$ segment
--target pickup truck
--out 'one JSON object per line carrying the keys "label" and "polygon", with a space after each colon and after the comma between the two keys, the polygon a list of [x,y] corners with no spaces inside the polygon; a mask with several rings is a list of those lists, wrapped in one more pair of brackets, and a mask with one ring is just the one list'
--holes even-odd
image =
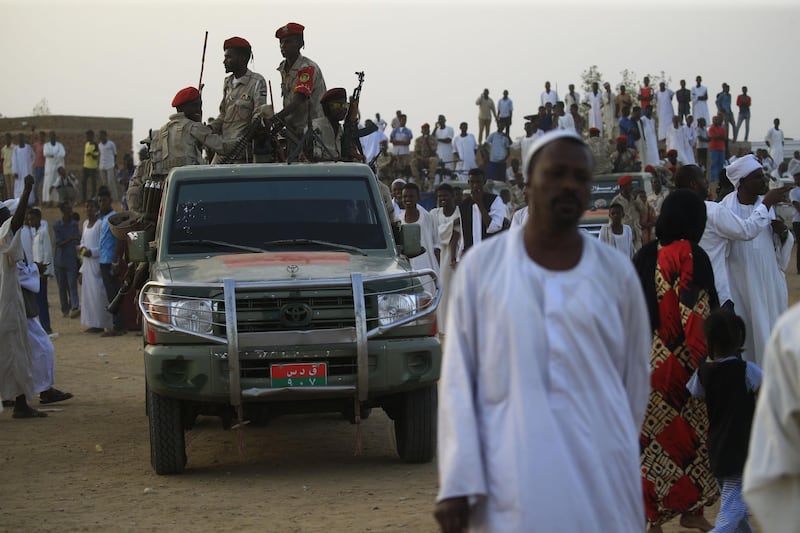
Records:
{"label": "pickup truck", "polygon": [[436,275],[432,270],[413,271],[407,258],[420,254],[418,228],[392,224],[381,200],[377,179],[367,165],[351,163],[279,164],[197,166],[174,168],[165,180],[155,231],[129,233],[131,258],[150,262],[149,280],[139,293],[138,304],[143,316],[144,361],[152,466],[157,474],[179,474],[186,466],[185,435],[198,416],[220,416],[223,428],[264,423],[277,415],[336,412],[357,424],[374,408],[382,408],[393,421],[397,454],[407,462],[429,462],[436,453],[437,384],[442,360],[435,313],[441,295]]}

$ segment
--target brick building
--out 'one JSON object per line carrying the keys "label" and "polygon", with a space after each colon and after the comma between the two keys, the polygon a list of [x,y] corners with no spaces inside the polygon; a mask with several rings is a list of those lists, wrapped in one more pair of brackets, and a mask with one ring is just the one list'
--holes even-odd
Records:
{"label": "brick building", "polygon": [[85,132],[89,129],[94,130],[96,142],[99,130],[106,130],[110,140],[114,142],[117,148],[117,164],[121,166],[123,154],[131,152],[133,144],[132,140],[133,132],[133,118],[95,117],[54,115],[44,115],[40,116],[16,117],[0,117],[0,142],[4,142],[5,133],[11,133],[15,141],[18,134],[24,132],[30,135],[29,142],[33,143],[38,140],[38,131],[44,131],[49,135],[49,131],[55,131],[58,139],[65,147],[66,153],[66,170],[80,177],[83,164],[83,151],[85,143]]}

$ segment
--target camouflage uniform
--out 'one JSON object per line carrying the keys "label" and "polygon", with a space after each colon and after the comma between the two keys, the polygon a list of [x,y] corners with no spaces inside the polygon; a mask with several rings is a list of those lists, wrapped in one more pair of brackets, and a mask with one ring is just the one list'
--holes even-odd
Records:
{"label": "camouflage uniform", "polygon": [[428,178],[433,181],[439,162],[437,155],[437,139],[431,135],[423,135],[415,139],[414,146],[414,151],[412,155],[412,176],[418,181],[420,177],[420,167],[424,166],[428,166]]}
{"label": "camouflage uniform", "polygon": [[343,131],[344,127],[341,124],[335,133],[331,122],[327,117],[323,116],[312,120],[312,128],[317,134],[327,150],[327,153],[317,140],[313,142],[312,156],[314,161],[337,161],[342,160],[341,154],[341,150]]}
{"label": "camouflage uniform", "polygon": [[[212,125],[214,133],[221,134],[229,150],[234,146],[236,141],[247,133],[252,121],[256,108],[266,104],[267,96],[267,84],[263,76],[248,69],[245,74],[234,83],[234,75],[226,76],[223,87],[223,97],[221,102],[219,115]],[[252,161],[252,154],[250,148],[238,159],[229,163],[241,163]],[[220,163],[223,153],[217,153],[214,158],[213,163]]]}
{"label": "camouflage uniform", "polygon": [[594,173],[598,174],[603,173],[609,173],[613,172],[613,166],[610,152],[611,148],[608,140],[602,137],[588,137],[587,142],[593,155],[595,164]]}
{"label": "camouflage uniform", "polygon": [[303,55],[300,54],[288,72],[284,69],[286,60],[282,61],[278,68],[281,78],[281,93],[284,109],[288,106],[294,97],[294,93],[298,92],[308,97],[308,106],[302,106],[290,115],[284,118],[290,130],[300,138],[307,127],[309,112],[312,121],[317,118],[324,117],[320,100],[326,89],[325,81],[318,65]]}

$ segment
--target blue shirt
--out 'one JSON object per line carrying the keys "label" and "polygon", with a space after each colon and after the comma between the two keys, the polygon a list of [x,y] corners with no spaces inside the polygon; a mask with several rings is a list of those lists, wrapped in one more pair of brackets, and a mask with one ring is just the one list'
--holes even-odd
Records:
{"label": "blue shirt", "polygon": [[637,131],[635,122],[631,119],[623,116],[619,121],[620,133],[626,135],[627,139],[627,147],[633,147],[636,140],[634,136]]}
{"label": "blue shirt", "polygon": [[508,150],[507,150],[511,143],[508,137],[502,133],[498,132],[493,132],[486,138],[486,143],[490,145],[490,162],[497,162],[504,161],[508,155]]}
{"label": "blue shirt", "polygon": [[99,264],[109,264],[113,263],[116,249],[117,241],[111,232],[108,221],[109,217],[116,213],[112,210],[100,219],[101,221],[101,233],[99,243]]}
{"label": "blue shirt", "polygon": [[69,239],[75,239],[62,246],[56,246],[54,256],[54,266],[58,268],[78,268],[77,246],[80,241],[80,235],[77,221],[71,220],[66,223],[61,219],[53,223],[53,230],[56,244]]}
{"label": "blue shirt", "polygon": [[718,109],[727,114],[732,113],[731,106],[731,94],[728,92],[722,92],[717,95],[716,101],[716,105]]}

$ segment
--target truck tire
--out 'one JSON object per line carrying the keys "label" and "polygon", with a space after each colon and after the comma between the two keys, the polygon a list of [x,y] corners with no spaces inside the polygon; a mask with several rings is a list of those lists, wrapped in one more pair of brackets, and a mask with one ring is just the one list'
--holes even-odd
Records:
{"label": "truck tire", "polygon": [[411,463],[423,463],[430,462],[436,454],[437,434],[437,408],[438,400],[436,384],[427,387],[405,393],[401,396],[399,408],[394,419],[395,437],[397,452],[403,461]]}
{"label": "truck tire", "polygon": [[153,392],[148,390],[149,410],[149,424],[151,459],[151,464],[155,472],[160,475],[166,475],[179,474],[183,472],[186,462],[184,429],[182,424],[181,407],[179,400],[163,397]]}

